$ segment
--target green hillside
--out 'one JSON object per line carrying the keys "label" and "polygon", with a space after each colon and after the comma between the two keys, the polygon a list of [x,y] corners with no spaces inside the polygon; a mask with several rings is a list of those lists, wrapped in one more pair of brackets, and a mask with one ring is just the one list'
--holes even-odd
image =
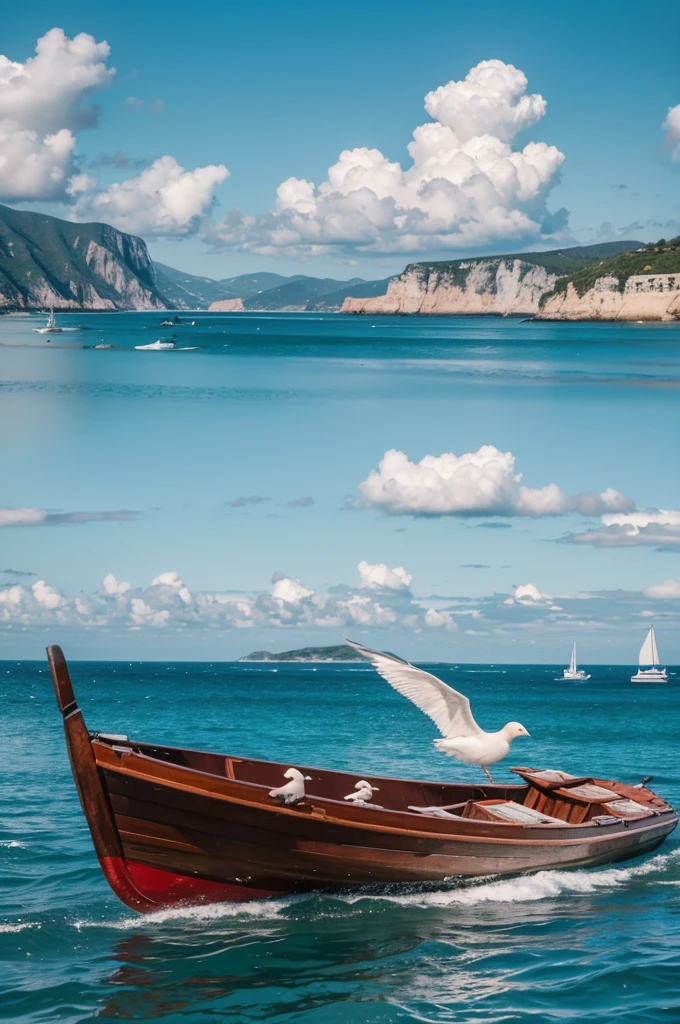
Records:
{"label": "green hillside", "polygon": [[143,240],[100,223],[76,224],[43,214],[15,210],[0,204],[0,307],[30,309],[53,305],[57,308],[166,308],[165,300],[157,286],[153,264]]}
{"label": "green hillside", "polygon": [[580,297],[592,288],[597,279],[610,276],[618,279],[620,292],[624,289],[627,279],[632,276],[646,274],[666,274],[680,272],[680,237],[667,241],[662,239],[657,243],[644,246],[636,245],[635,249],[617,253],[588,264],[558,281],[552,292],[546,293],[541,300],[541,307],[552,295],[565,294],[571,282]]}
{"label": "green hillside", "polygon": [[589,246],[564,248],[542,252],[521,252],[497,255],[468,257],[456,260],[414,263],[406,267],[404,273],[415,270],[425,277],[432,273],[448,276],[453,284],[465,284],[470,264],[482,261],[494,265],[503,262],[519,260],[526,264],[543,267],[547,272],[560,276],[572,274],[589,264],[597,262],[624,251],[640,247],[643,243],[628,240],[602,243]]}

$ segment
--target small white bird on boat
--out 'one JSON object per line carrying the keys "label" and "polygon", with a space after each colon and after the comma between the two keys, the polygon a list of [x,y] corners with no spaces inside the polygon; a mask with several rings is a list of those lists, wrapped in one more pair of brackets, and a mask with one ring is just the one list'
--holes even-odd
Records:
{"label": "small white bird on boat", "polygon": [[344,797],[344,800],[351,802],[356,805],[364,805],[372,800],[373,793],[379,791],[378,787],[373,786],[365,780],[360,780],[355,783],[355,790]]}
{"label": "small white bird on boat", "polygon": [[298,803],[305,798],[305,781],[311,781],[311,777],[305,776],[297,768],[289,768],[284,774],[284,778],[292,780],[278,789],[274,789],[269,792],[269,796],[282,802],[288,805],[293,805]]}
{"label": "small white bird on boat", "polygon": [[368,659],[386,681],[432,719],[444,738],[433,740],[437,749],[463,762],[480,766],[486,774],[490,782],[494,781],[487,766],[499,762],[508,755],[513,738],[530,735],[525,727],[517,722],[510,722],[497,732],[489,733],[481,729],[472,716],[469,699],[433,675],[394,656],[372,650],[350,640],[345,641]]}

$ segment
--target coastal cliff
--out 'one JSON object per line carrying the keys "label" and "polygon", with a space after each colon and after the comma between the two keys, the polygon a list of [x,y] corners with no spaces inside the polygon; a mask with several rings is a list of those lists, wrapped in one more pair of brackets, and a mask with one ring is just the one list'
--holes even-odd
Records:
{"label": "coastal cliff", "polygon": [[372,297],[346,297],[341,312],[359,314],[503,314],[530,315],[538,312],[541,297],[554,289],[560,279],[611,256],[640,245],[632,240],[541,252],[517,253],[440,262],[411,264],[398,276],[390,280],[385,294]]}
{"label": "coastal cliff", "polygon": [[239,312],[244,311],[244,304],[242,298],[233,298],[229,299],[224,299],[212,302],[208,307],[208,310],[212,312]]}
{"label": "coastal cliff", "polygon": [[550,296],[536,315],[536,319],[563,320],[642,320],[665,321],[680,320],[680,273],[676,283],[653,275],[637,276],[627,279],[622,293],[619,279],[610,276],[599,278],[584,295],[580,295],[570,281],[566,290]]}
{"label": "coastal cliff", "polygon": [[155,269],[144,241],[104,224],[77,224],[41,214],[19,211],[0,205],[0,307],[27,310],[53,306],[58,309],[161,310],[169,307],[158,288]]}
{"label": "coastal cliff", "polygon": [[622,253],[595,264],[558,281],[553,290],[542,297],[536,319],[563,320],[634,320],[669,321],[680,320],[680,237]]}
{"label": "coastal cliff", "polygon": [[408,266],[402,274],[390,281],[385,295],[368,298],[346,297],[340,310],[345,313],[405,314],[500,314],[519,313],[532,314],[538,310],[540,297],[555,286],[558,277],[544,268],[516,259],[462,261],[454,267],[417,264]]}

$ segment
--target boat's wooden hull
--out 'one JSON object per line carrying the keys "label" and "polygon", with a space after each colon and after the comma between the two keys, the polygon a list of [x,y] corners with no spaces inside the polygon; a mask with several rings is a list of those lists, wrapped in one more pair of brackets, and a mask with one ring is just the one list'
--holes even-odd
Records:
{"label": "boat's wooden hull", "polygon": [[[660,810],[643,819],[574,825],[566,823],[540,827],[457,818],[441,818],[405,812],[415,795],[428,802],[453,790],[460,799],[493,798],[510,799],[527,786],[448,787],[444,784],[373,778],[393,808],[358,808],[343,802],[340,793],[351,791],[355,776],[306,768],[308,797],[293,808],[273,802],[268,790],[281,782],[282,766],[266,762],[253,762],[89,736],[76,704],[61,651],[51,647],[50,658],[75,779],[102,868],[114,891],[127,905],[143,912],[177,904],[256,898],[281,894],[391,883],[435,882],[450,879],[602,864],[642,854],[657,847],[677,824],[677,815],[659,799]],[[254,783],[235,778],[235,767],[246,765]]]}

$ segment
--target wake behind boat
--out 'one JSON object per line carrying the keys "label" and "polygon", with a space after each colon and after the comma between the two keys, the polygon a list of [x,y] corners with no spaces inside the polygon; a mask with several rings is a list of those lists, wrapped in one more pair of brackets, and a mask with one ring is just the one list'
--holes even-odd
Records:
{"label": "wake behind boat", "polygon": [[[284,764],[133,741],[125,736],[88,732],[76,701],[64,655],[57,646],[48,648],[48,657],[75,782],[103,873],[116,894],[128,906],[143,913],[175,905],[251,899],[331,888],[354,888],[368,884],[430,882],[603,864],[638,856],[657,848],[678,824],[673,808],[646,787],[530,767],[513,769],[522,781],[515,784],[455,784],[371,776]],[[359,786],[366,797],[347,799]],[[372,792],[379,792],[379,805],[371,802]]]}
{"label": "wake behind boat", "polygon": [[652,624],[640,650],[638,672],[631,677],[631,682],[640,683],[668,683],[667,670],[661,664],[657,646],[654,628]]}
{"label": "wake behind boat", "polygon": [[574,642],[571,655],[570,663],[569,667],[563,670],[563,675],[562,679],[556,681],[587,681],[592,677],[583,670],[577,667],[576,652],[576,643]]}

